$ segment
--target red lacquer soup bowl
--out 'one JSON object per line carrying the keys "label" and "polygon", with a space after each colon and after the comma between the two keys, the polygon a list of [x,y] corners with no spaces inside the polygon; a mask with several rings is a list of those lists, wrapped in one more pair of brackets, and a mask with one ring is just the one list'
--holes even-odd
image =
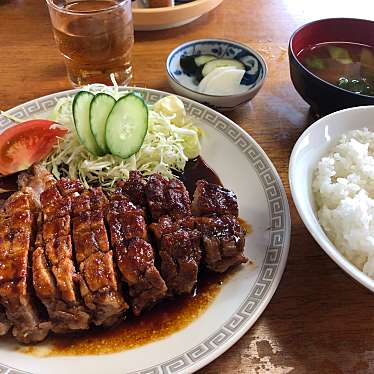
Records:
{"label": "red lacquer soup bowl", "polygon": [[339,42],[358,43],[374,47],[374,22],[368,20],[345,18],[332,18],[330,19],[323,19],[309,23],[296,30],[290,39],[288,51],[289,57],[290,71],[291,79],[296,90],[309,105],[316,114],[323,115],[345,108],[366,105],[374,105],[374,96],[370,96],[352,92],[336,86],[318,77],[307,69],[301,62],[299,58],[302,51],[321,43],[332,42]]}

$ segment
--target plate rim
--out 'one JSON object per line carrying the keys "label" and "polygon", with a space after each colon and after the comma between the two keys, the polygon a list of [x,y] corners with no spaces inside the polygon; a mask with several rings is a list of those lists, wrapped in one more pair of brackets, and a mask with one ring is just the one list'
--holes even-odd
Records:
{"label": "plate rim", "polygon": [[[277,264],[276,272],[265,295],[259,298],[259,304],[255,310],[243,324],[239,330],[233,332],[225,341],[222,345],[216,347],[205,357],[192,363],[192,360],[188,366],[172,372],[162,368],[175,358],[157,364],[151,367],[139,369],[127,374],[156,373],[191,373],[202,368],[214,360],[235,344],[254,324],[266,308],[278,287],[281,280],[287,263],[292,229],[290,211],[287,195],[281,178],[272,162],[266,153],[250,134],[233,121],[224,115],[202,104],[188,98],[178,95],[177,96],[189,106],[188,111],[192,106],[197,109],[204,110],[206,114],[214,114],[218,119],[228,123],[231,128],[233,128],[253,146],[267,163],[268,168],[263,173],[270,171],[276,185],[279,190],[279,198],[282,202],[283,206],[284,230],[284,239],[280,251],[279,261]],[[27,101],[5,111],[10,114],[21,110],[26,117],[27,114],[24,108],[27,105],[36,104],[40,101],[54,100],[58,97],[66,97],[78,92],[81,88],[67,90],[56,92]],[[240,309],[250,296],[252,291],[258,283],[266,258],[265,257],[258,276],[254,282],[253,286],[243,298],[239,307],[221,326],[217,326],[216,330],[197,344],[192,347],[187,347],[185,352],[178,355],[181,357],[197,347],[201,346],[206,340],[219,331],[238,313]],[[119,90],[133,90],[146,93],[149,95],[154,94],[160,97],[173,93],[154,89],[137,87],[124,87],[120,86]],[[270,201],[268,197],[264,186],[261,181],[261,172],[256,169],[253,162],[253,167],[260,181],[266,196],[270,218],[271,214]],[[0,120],[0,133],[11,124],[11,120]],[[32,374],[0,363],[0,369],[2,365],[9,369],[15,370],[14,374]],[[267,243],[266,254],[268,253],[271,239],[271,234]],[[36,107],[36,111],[40,111],[40,107]],[[42,108],[46,111],[51,108]],[[269,233],[273,233],[272,232],[270,227]],[[204,117],[200,119],[204,122]],[[160,367],[162,371],[158,371]],[[223,136],[227,134],[220,134]]]}

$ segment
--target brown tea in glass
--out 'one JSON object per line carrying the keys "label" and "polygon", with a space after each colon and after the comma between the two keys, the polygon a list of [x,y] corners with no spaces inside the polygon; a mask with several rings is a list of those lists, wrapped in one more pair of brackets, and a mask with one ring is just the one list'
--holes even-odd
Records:
{"label": "brown tea in glass", "polygon": [[64,58],[69,78],[74,86],[80,86],[92,83],[98,83],[111,84],[110,75],[112,72],[118,84],[127,85],[132,77],[131,55],[134,39],[131,6],[131,0],[85,0],[75,1],[47,0],[56,42],[59,49]]}

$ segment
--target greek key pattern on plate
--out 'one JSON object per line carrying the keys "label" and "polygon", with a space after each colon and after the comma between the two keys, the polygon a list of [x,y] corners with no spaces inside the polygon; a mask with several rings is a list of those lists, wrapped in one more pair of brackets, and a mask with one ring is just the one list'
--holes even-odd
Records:
{"label": "greek key pattern on plate", "polygon": [[[189,372],[189,368],[203,360],[206,361],[207,357],[212,354],[225,343],[250,327],[249,320],[257,310],[262,305],[280,270],[280,263],[283,257],[287,255],[290,232],[290,221],[288,203],[281,181],[270,161],[257,143],[237,125],[222,115],[202,105],[181,97],[185,105],[187,113],[215,129],[237,146],[245,155],[251,165],[256,172],[265,192],[270,212],[269,242],[266,249],[265,260],[260,271],[258,278],[252,288],[248,290],[248,294],[240,308],[217,331],[205,340],[183,354],[159,365],[126,374],[171,374],[183,372]],[[37,114],[51,110],[55,105],[58,99],[65,97],[69,97],[77,91],[72,90],[40,98],[15,108],[7,113],[22,119],[33,117]],[[134,89],[143,96],[146,102],[152,104],[168,94],[159,91],[144,89]],[[0,374],[28,374],[0,364]],[[10,125],[12,121],[2,118],[0,122],[0,131]]]}
{"label": "greek key pattern on plate", "polygon": [[0,374],[31,374],[24,371],[17,370],[4,365],[0,364]]}

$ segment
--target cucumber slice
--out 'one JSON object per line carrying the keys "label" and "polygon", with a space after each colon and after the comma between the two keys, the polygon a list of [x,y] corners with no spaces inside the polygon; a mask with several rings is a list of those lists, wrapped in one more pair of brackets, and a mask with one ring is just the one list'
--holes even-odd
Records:
{"label": "cucumber slice", "polygon": [[200,67],[213,60],[216,60],[217,58],[216,56],[212,55],[199,55],[201,56],[196,56],[194,60],[195,60],[195,64],[199,67]]}
{"label": "cucumber slice", "polygon": [[106,125],[106,143],[111,153],[125,159],[136,153],[142,145],[148,129],[148,108],[142,97],[135,94],[130,93],[117,101],[108,117]]}
{"label": "cucumber slice", "polygon": [[92,133],[95,139],[97,144],[101,150],[104,154],[108,153],[108,149],[106,143],[105,135],[106,125],[107,119],[116,102],[116,100],[111,96],[104,93],[100,93],[95,95],[95,96],[91,102],[89,118],[90,118],[90,125]]}
{"label": "cucumber slice", "polygon": [[202,73],[204,77],[206,76],[212,71],[216,68],[221,67],[231,67],[243,70],[245,70],[245,65],[241,62],[237,60],[233,59],[227,59],[229,58],[225,59],[216,59],[209,62],[205,64],[203,68]]}
{"label": "cucumber slice", "polygon": [[90,106],[94,96],[91,92],[81,91],[75,95],[72,106],[73,115],[75,126],[80,142],[85,146],[88,151],[94,155],[98,156],[103,155],[103,153],[97,144],[95,139],[92,133],[90,125]]}

